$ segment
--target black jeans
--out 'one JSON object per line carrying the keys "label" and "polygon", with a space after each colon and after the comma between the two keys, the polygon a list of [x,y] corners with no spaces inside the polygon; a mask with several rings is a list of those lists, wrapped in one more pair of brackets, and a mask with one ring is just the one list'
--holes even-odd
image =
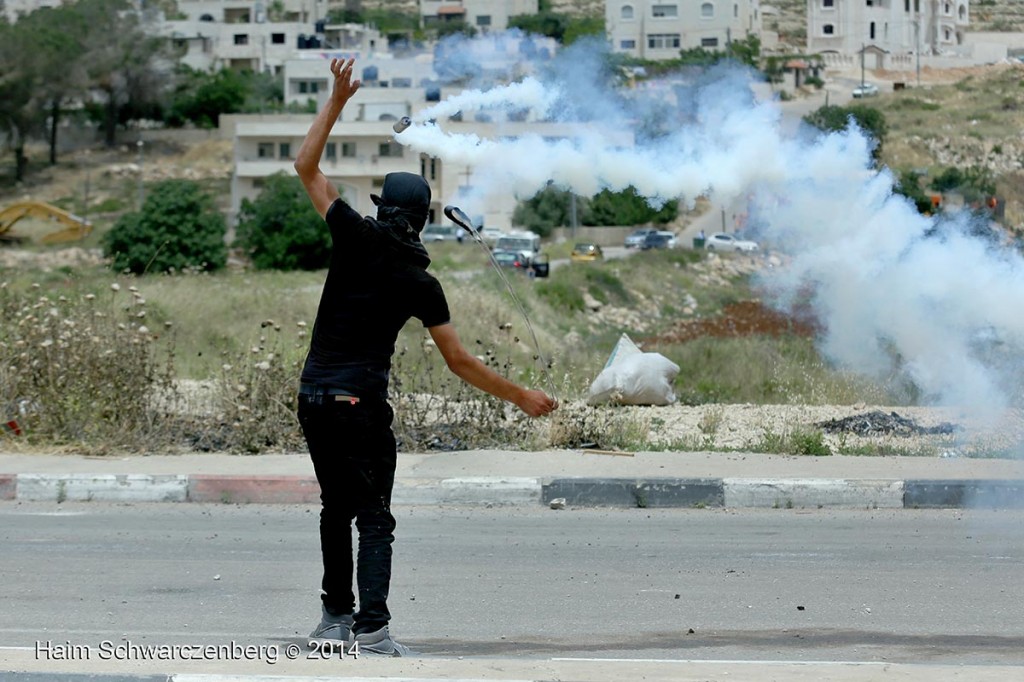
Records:
{"label": "black jeans", "polygon": [[390,509],[396,464],[396,443],[391,427],[394,412],[385,400],[361,400],[354,404],[331,395],[299,394],[298,416],[321,490],[320,536],[324,571],[322,583],[324,605],[333,614],[353,614],[355,603],[352,587],[353,566],[352,523],[354,518],[358,532],[356,572],[360,610],[355,614],[355,632],[370,632],[386,625],[391,618],[387,605],[390,583],[395,521]]}

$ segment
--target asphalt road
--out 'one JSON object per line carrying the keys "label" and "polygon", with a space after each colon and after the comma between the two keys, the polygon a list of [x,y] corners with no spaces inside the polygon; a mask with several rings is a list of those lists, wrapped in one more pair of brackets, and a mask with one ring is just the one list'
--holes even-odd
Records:
{"label": "asphalt road", "polygon": [[[392,595],[393,632],[417,651],[428,656],[527,658],[571,657],[658,660],[876,661],[957,664],[1024,664],[1024,612],[1019,599],[1024,576],[1024,512],[868,511],[587,510],[573,511],[398,507],[399,525]],[[315,508],[298,506],[47,504],[0,503],[0,653],[51,640],[94,646],[105,640],[165,644],[240,642],[257,645],[302,642],[318,616],[319,560]]]}

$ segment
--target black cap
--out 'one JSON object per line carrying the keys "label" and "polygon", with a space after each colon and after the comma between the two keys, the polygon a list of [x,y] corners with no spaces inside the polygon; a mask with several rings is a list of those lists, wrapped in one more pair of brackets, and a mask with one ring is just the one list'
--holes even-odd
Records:
{"label": "black cap", "polygon": [[371,199],[376,206],[389,206],[408,211],[426,213],[429,209],[431,198],[431,191],[429,185],[425,179],[419,175],[406,172],[393,172],[386,175],[380,195],[371,194]]}

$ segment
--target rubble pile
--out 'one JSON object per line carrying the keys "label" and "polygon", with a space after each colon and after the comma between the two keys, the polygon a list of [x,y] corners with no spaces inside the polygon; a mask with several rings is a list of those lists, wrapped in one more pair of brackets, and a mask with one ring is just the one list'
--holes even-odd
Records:
{"label": "rubble pile", "polygon": [[964,430],[959,426],[948,422],[944,422],[928,427],[920,426],[916,421],[901,416],[895,412],[872,411],[863,414],[818,422],[814,425],[827,433],[850,433],[860,436],[894,435],[903,436],[930,435],[947,435]]}

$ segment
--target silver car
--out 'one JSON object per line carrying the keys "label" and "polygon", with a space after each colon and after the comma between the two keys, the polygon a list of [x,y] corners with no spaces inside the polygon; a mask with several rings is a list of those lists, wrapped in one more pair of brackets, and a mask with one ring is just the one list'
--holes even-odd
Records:
{"label": "silver car", "polygon": [[641,228],[636,230],[626,237],[624,241],[624,247],[628,249],[632,248],[641,249],[647,236],[648,235],[657,231],[653,228]]}
{"label": "silver car", "polygon": [[705,249],[709,250],[751,252],[758,251],[759,247],[757,243],[752,241],[739,239],[733,235],[722,233],[716,233],[709,236],[706,240],[705,245]]}

